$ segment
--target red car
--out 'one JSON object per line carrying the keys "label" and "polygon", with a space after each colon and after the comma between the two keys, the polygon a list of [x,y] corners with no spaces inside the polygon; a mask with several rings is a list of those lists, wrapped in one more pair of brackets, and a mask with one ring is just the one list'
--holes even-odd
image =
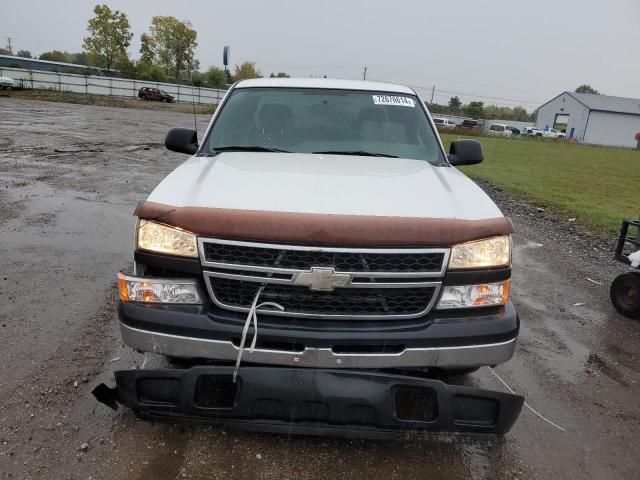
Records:
{"label": "red car", "polygon": [[164,91],[156,88],[145,87],[139,88],[138,98],[149,101],[160,101],[164,102],[173,103],[175,98]]}

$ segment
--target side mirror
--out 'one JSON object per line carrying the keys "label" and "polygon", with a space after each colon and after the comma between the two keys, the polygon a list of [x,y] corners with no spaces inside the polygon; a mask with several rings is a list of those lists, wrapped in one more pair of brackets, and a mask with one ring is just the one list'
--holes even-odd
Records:
{"label": "side mirror", "polygon": [[483,160],[483,149],[481,143],[476,140],[465,139],[467,140],[457,140],[452,142],[450,148],[450,152],[448,156],[449,163],[454,166],[465,165],[469,165],[481,163]]}
{"label": "side mirror", "polygon": [[196,153],[198,149],[197,132],[194,130],[182,128],[172,128],[167,134],[165,140],[165,146],[167,149],[175,152],[188,154],[192,155]]}

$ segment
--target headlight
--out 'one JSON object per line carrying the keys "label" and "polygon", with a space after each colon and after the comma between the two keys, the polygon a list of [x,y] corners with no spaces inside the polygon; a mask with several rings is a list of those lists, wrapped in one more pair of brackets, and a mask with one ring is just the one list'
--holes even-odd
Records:
{"label": "headlight", "polygon": [[196,236],[194,234],[175,227],[172,227],[151,221],[140,219],[137,234],[137,248],[143,250],[172,255],[191,257],[197,257],[198,255]]}
{"label": "headlight", "polygon": [[452,248],[449,264],[449,269],[466,269],[509,266],[511,263],[511,241],[510,236],[501,236],[457,245]]}
{"label": "headlight", "polygon": [[488,284],[461,286],[444,286],[440,298],[437,308],[442,309],[468,308],[473,307],[506,305],[508,299],[510,283],[508,280],[503,282]]}
{"label": "headlight", "polygon": [[162,279],[131,277],[118,272],[117,277],[120,299],[127,302],[132,301],[136,302],[153,303],[190,304],[198,304],[202,303],[195,281],[190,280],[180,279]]}

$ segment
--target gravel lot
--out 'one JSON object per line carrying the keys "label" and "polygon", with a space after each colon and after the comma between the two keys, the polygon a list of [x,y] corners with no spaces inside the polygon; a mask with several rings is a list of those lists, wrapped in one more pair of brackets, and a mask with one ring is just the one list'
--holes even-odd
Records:
{"label": "gravel lot", "polygon": [[[608,301],[609,282],[625,268],[612,260],[613,240],[590,236],[568,221],[511,200],[500,191],[484,186],[516,224],[513,297],[522,319],[522,333],[514,360],[495,370],[537,410],[567,431],[561,431],[525,410],[510,434],[501,442],[439,441],[415,443],[394,443],[240,433],[212,427],[156,424],[137,421],[128,410],[111,411],[93,399],[89,391],[100,382],[112,383],[112,371],[141,365],[145,358],[124,348],[119,338],[115,310],[115,272],[130,265],[134,206],[185,157],[165,151],[161,143],[169,127],[193,125],[193,117],[187,114],[52,103],[0,98],[0,339],[0,478],[134,478],[243,478],[445,478],[449,479],[564,478],[622,479],[637,478],[640,467],[640,324],[617,315]],[[497,390],[505,388],[484,368],[465,381],[469,384]],[[202,116],[199,125],[203,130],[208,117]],[[151,357],[147,365],[162,361]]]}

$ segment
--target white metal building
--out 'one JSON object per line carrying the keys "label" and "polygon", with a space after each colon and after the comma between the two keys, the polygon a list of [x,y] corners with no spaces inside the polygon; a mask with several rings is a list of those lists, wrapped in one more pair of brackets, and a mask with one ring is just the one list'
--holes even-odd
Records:
{"label": "white metal building", "polygon": [[564,92],[538,108],[536,127],[542,129],[547,127],[566,128],[566,138],[574,138],[587,144],[621,147],[638,148],[640,143],[636,138],[640,131],[640,99],[617,97],[612,96]]}

